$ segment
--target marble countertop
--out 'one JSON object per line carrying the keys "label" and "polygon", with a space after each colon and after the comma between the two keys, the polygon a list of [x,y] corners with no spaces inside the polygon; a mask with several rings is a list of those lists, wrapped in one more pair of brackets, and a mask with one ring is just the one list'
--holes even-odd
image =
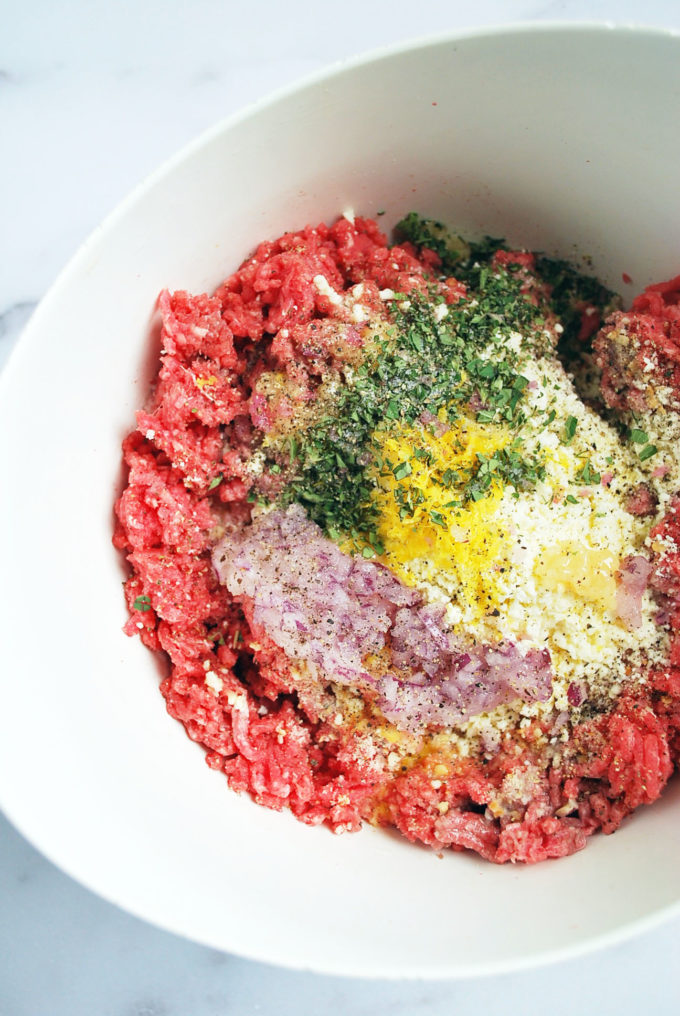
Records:
{"label": "marble countertop", "polygon": [[[0,0],[3,29],[0,38],[0,109],[2,113],[3,157],[0,161],[0,216],[3,253],[0,280],[0,369],[50,282],[89,232],[140,179],[206,127],[258,97],[328,63],[384,44],[454,28],[531,20],[605,20],[680,28],[680,7],[672,0],[477,1],[427,0],[417,5],[401,0],[308,5],[301,0],[256,0],[244,5],[224,0],[59,0]],[[365,982],[286,971],[215,952],[149,926],[89,893],[47,862],[0,815],[0,1016],[277,1016],[303,1016],[331,1011],[356,1016],[382,1012],[419,1016],[518,1013],[625,1015],[648,1011],[664,1016],[680,1012],[680,988],[676,968],[680,920],[675,920],[615,948],[536,971],[463,982]]]}

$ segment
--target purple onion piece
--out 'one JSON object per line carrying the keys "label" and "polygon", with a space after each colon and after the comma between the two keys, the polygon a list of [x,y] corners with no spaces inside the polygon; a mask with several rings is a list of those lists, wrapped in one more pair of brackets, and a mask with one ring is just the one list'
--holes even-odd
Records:
{"label": "purple onion piece", "polygon": [[[446,629],[444,605],[426,604],[418,591],[405,586],[384,565],[344,555],[305,514],[300,505],[293,505],[286,511],[274,510],[256,518],[251,525],[227,534],[213,551],[213,563],[219,577],[237,601],[251,603],[253,619],[292,660],[305,662],[323,679],[373,691],[386,718],[407,731],[448,727],[513,700],[544,701],[550,697],[552,680],[550,656],[547,651],[505,641],[495,646],[469,645]],[[392,661],[381,671],[366,668],[366,658],[379,655]]]}

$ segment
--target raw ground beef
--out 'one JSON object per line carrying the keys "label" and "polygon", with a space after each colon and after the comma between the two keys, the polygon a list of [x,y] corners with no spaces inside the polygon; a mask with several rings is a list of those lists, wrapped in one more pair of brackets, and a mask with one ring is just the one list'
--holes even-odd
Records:
{"label": "raw ground beef", "polygon": [[[680,555],[666,548],[680,544],[680,502],[673,503],[657,531],[666,549],[656,560],[654,580],[675,633],[667,665],[619,697],[612,710],[579,724],[557,758],[542,755],[540,721],[524,730],[521,742],[507,736],[492,759],[443,757],[433,752],[395,774],[375,764],[351,727],[335,724],[317,690],[301,687],[287,657],[217,580],[209,555],[225,518],[249,520],[251,479],[245,467],[263,403],[253,396],[264,369],[280,371],[297,396],[317,383],[323,369],[332,363],[342,311],[312,281],[321,274],[338,293],[363,282],[365,303],[379,305],[378,290],[423,291],[439,264],[438,255],[406,244],[390,248],[374,222],[358,218],[287,234],[263,245],[211,296],[164,292],[160,299],[163,324],[161,368],[150,400],[123,446],[129,477],[116,507],[115,545],[126,555],[131,570],[125,589],[130,616],[125,631],[166,656],[169,670],[160,687],[170,714],[183,723],[189,736],[205,748],[208,766],[224,772],[232,789],[250,793],[255,801],[275,809],[286,807],[307,824],[327,823],[335,832],[358,830],[363,820],[396,827],[410,839],[438,848],[469,849],[490,860],[533,862],[578,851],[594,831],[613,832],[630,812],[657,799],[680,756]],[[677,279],[671,285],[652,287],[636,300],[633,311],[608,322],[595,346],[604,371],[604,393],[612,406],[645,404],[649,374],[641,371],[641,356],[654,354],[673,402],[680,391]],[[437,283],[447,302],[454,303],[465,289],[453,279]],[[653,510],[641,490],[631,511]],[[534,262],[521,255],[514,262],[530,271]],[[616,342],[616,357],[606,352]]]}

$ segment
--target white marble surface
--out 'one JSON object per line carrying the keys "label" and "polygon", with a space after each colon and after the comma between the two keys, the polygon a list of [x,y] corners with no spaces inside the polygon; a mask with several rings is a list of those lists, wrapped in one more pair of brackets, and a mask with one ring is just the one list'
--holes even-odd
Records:
{"label": "white marble surface", "polygon": [[[0,0],[0,107],[2,150],[0,161],[0,368],[45,288],[86,235],[139,180],[198,132],[254,99],[332,61],[388,43],[452,28],[529,20],[608,20],[680,28],[680,6],[672,0],[494,2],[346,0],[341,4],[264,0],[243,5],[225,0],[25,0]],[[0,1016],[244,1016],[251,1013],[304,1016],[328,1011],[359,1016],[385,1011],[416,1016],[517,1013],[526,1016],[540,1013],[631,1016],[645,1010],[664,1016],[680,1012],[680,985],[676,969],[680,923],[677,919],[614,949],[533,972],[458,983],[370,983],[290,972],[226,956],[166,934],[127,915],[78,886],[48,863],[0,816]]]}

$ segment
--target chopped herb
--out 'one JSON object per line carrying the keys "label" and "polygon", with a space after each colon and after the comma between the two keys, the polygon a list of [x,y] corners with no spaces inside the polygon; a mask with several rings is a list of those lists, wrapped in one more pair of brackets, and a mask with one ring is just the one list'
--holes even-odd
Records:
{"label": "chopped herb", "polygon": [[564,443],[569,444],[573,439],[578,425],[578,421],[576,417],[571,415],[567,417],[564,429]]}
{"label": "chopped herb", "polygon": [[584,308],[593,307],[602,319],[616,304],[615,295],[594,278],[580,272],[566,261],[539,257],[536,264],[538,274],[551,288],[551,303],[555,313],[563,328],[559,344],[560,350],[568,361],[578,360],[583,352],[588,352],[588,344],[578,337],[582,328]]}
{"label": "chopped herb", "polygon": [[208,491],[212,490],[219,486],[223,479],[223,475],[221,474],[212,479],[208,487]]}
{"label": "chopped herb", "polygon": [[635,428],[630,431],[630,439],[633,443],[640,444],[646,444],[649,440],[646,432],[640,429]]}
{"label": "chopped herb", "polygon": [[566,501],[567,502],[571,504],[575,504],[579,503],[579,500],[574,495],[570,494],[568,494],[565,499]]}
{"label": "chopped herb", "polygon": [[576,476],[577,481],[581,482],[588,485],[595,485],[600,483],[601,477],[600,473],[596,470],[594,468],[588,459]]}
{"label": "chopped herb", "polygon": [[639,460],[644,461],[650,458],[659,452],[657,447],[651,444],[647,444],[639,453]]}
{"label": "chopped herb", "polygon": [[133,604],[133,609],[141,612],[145,612],[151,610],[151,601],[148,595],[142,594],[144,595],[137,596]]}
{"label": "chopped herb", "polygon": [[[470,296],[448,306],[447,316],[439,321],[436,308],[442,292],[433,284],[429,293],[394,294],[388,305],[392,321],[388,332],[374,335],[372,346],[347,383],[339,388],[332,411],[278,448],[289,454],[288,482],[276,501],[283,507],[298,501],[327,534],[338,540],[348,536],[359,546],[367,542],[376,549],[378,514],[375,492],[382,476],[392,475],[398,484],[393,490],[401,519],[410,518],[424,499],[423,493],[402,483],[412,472],[411,462],[388,462],[382,450],[382,430],[421,426],[424,412],[452,423],[472,415],[482,426],[507,428],[514,434],[511,443],[487,463],[478,462],[461,470],[442,469],[439,474],[427,451],[415,447],[410,454],[432,471],[435,481],[450,492],[458,507],[487,496],[495,484],[508,484],[520,491],[545,478],[541,451],[527,456],[515,439],[528,418],[527,397],[530,382],[520,369],[546,313],[523,291],[524,275],[508,270],[492,271],[490,261],[500,242],[490,240],[464,247],[437,225],[408,215],[400,231],[412,241],[432,249],[451,263],[456,260],[456,277],[467,283]],[[507,340],[518,332],[527,338],[521,350]]]}

